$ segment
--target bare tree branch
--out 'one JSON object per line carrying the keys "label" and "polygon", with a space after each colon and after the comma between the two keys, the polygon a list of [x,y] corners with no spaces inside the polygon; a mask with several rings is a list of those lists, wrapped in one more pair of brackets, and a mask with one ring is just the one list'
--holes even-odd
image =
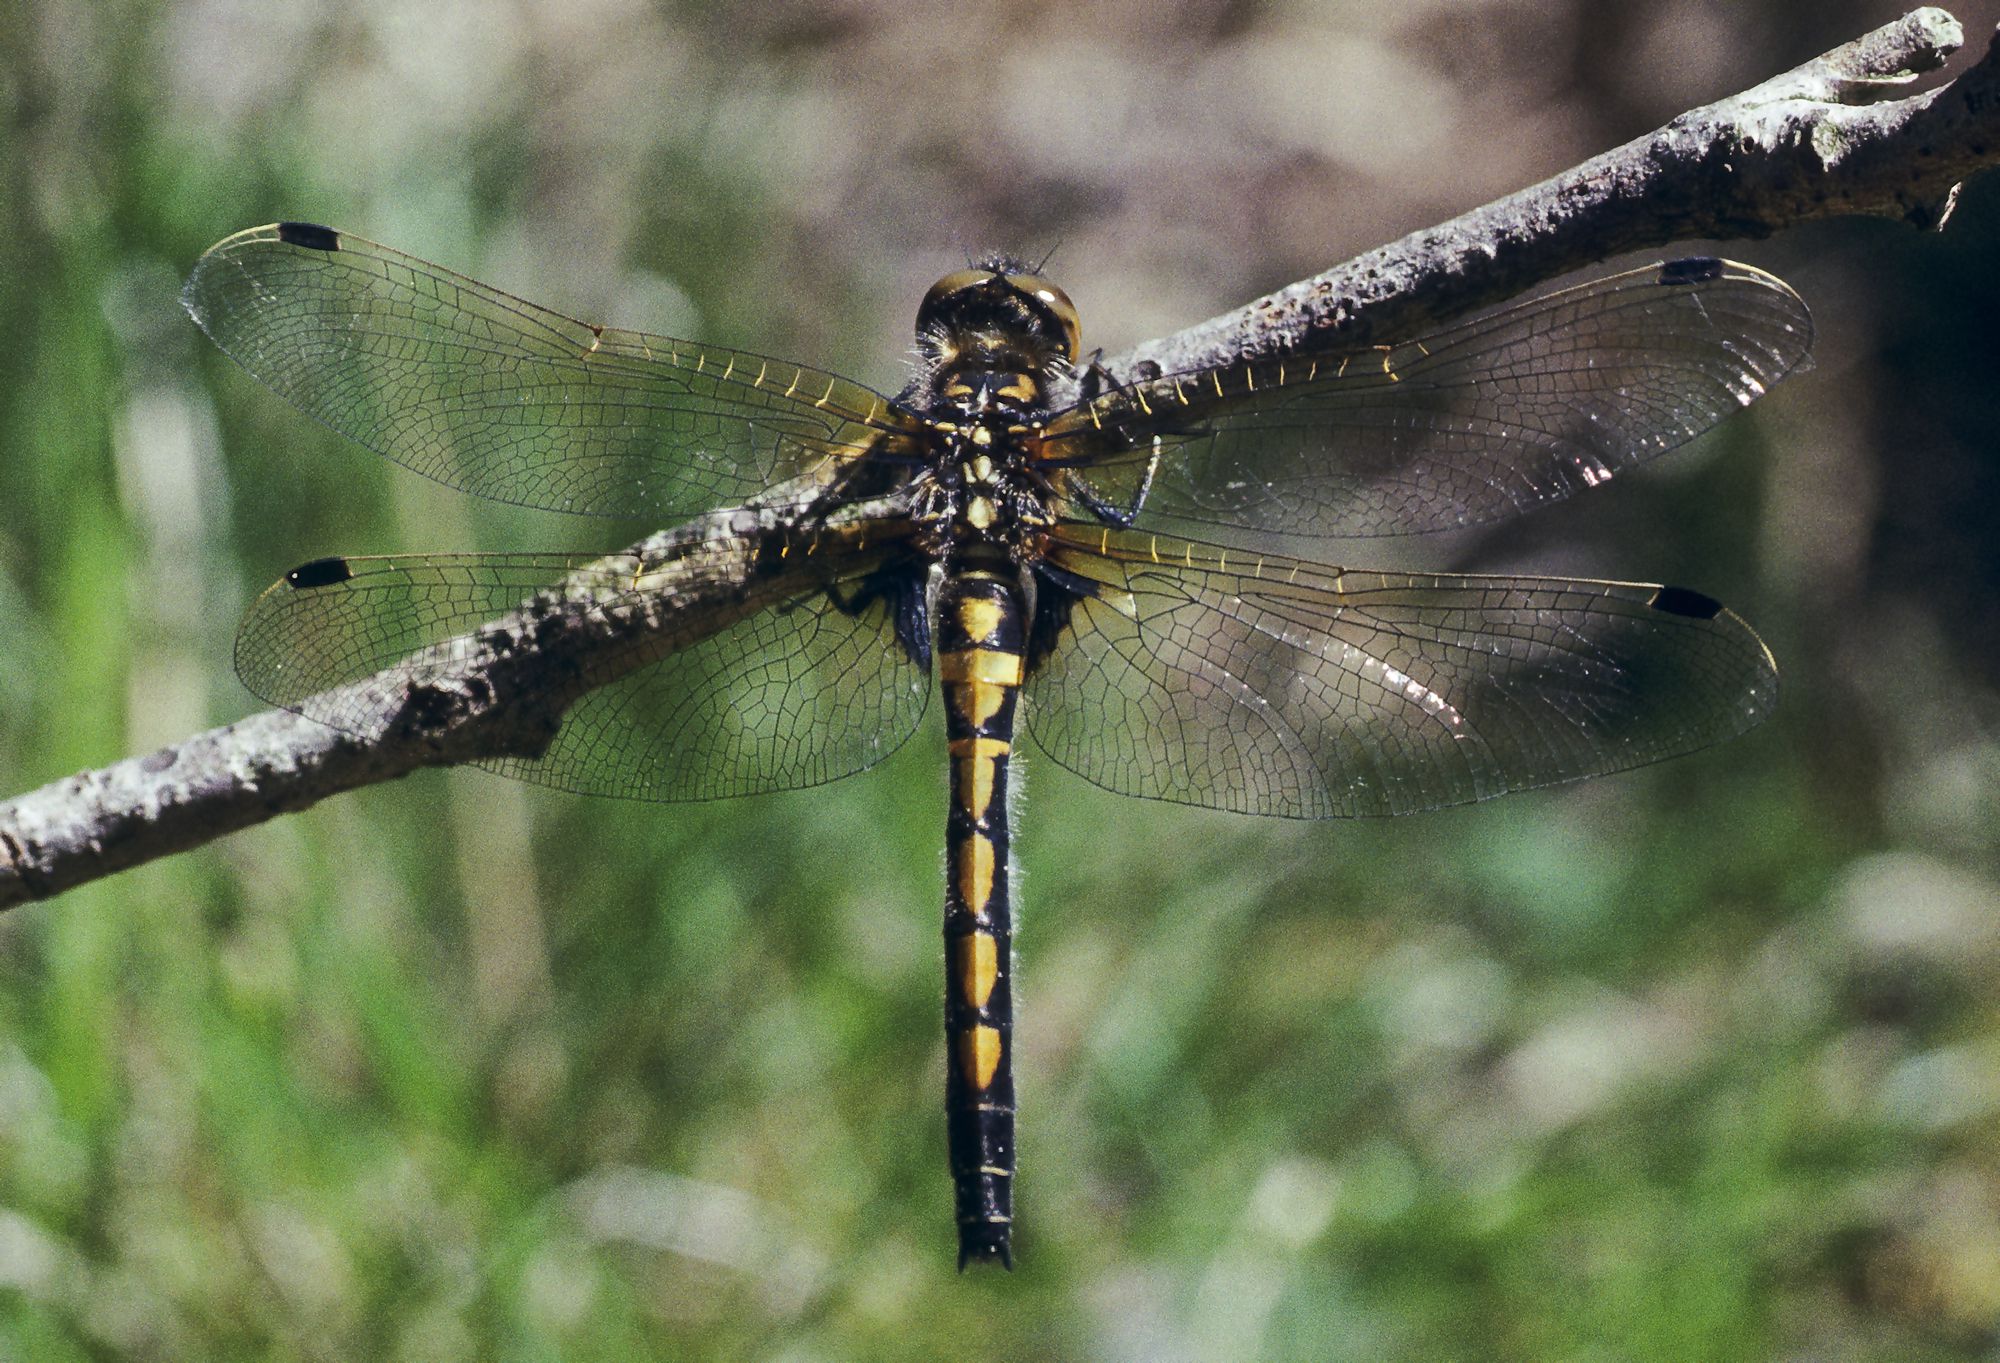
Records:
{"label": "bare tree branch", "polygon": [[[599,559],[467,638],[420,652],[401,664],[313,699],[320,712],[371,716],[365,736],[282,710],[261,713],[148,754],[58,781],[0,806],[0,908],[54,894],[104,875],[188,848],[355,787],[395,779],[419,768],[541,753],[557,730],[562,710],[585,690],[610,683],[745,616],[806,590],[805,556],[777,552],[796,531],[797,493],[782,488],[755,505],[714,512]],[[819,535],[833,540],[894,510],[878,502],[844,506]],[[633,590],[650,575],[672,575],[673,592]]]}
{"label": "bare tree branch", "polygon": [[[1942,63],[1962,42],[1961,26],[1945,11],[1927,7],[1738,96],[1686,113],[1661,129],[1538,185],[1106,363],[1119,376],[1184,370],[1337,343],[1402,339],[1615,253],[1685,239],[1759,237],[1809,219],[1863,214],[1941,227],[1963,179],[2000,161],[2000,43],[1949,85],[1897,101],[1886,96]],[[151,753],[69,778],[0,805],[0,908],[44,897],[338,794],[429,766],[541,752],[582,686],[603,684],[695,640],[689,621],[710,632],[798,589],[782,564],[796,492],[782,488],[750,505],[715,512],[648,539],[523,606],[444,655],[434,650],[344,689],[336,705],[381,716],[367,739],[282,711],[266,712]],[[661,563],[699,564],[672,594],[621,593],[613,605],[588,589]],[[579,680],[550,701],[549,672]],[[852,507],[854,524],[885,508]]]}
{"label": "bare tree branch", "polygon": [[1423,335],[1444,321],[1524,293],[1541,282],[1617,254],[1681,240],[1759,238],[1807,220],[1846,216],[1885,216],[1930,229],[1943,226],[1962,180],[2000,160],[2000,38],[1977,64],[1944,86],[1898,101],[1885,96],[1942,64],[1963,42],[1961,25],[1943,9],[1924,8],[1741,94],[1685,113],[1662,128],[1541,183],[1374,251],[1208,321],[1104,362],[1120,378],[1188,370],[1333,344],[1363,345]]}

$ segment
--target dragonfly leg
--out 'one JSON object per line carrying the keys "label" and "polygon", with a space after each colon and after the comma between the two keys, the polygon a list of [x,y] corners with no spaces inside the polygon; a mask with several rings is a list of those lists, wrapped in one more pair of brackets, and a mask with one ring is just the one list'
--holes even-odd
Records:
{"label": "dragonfly leg", "polygon": [[1101,520],[1117,528],[1128,529],[1135,523],[1147,500],[1164,453],[1164,441],[1156,434],[1152,440],[1152,449],[1140,484],[1128,505],[1119,506],[1100,496],[1081,478],[1073,479],[1069,489],[1071,495]]}
{"label": "dragonfly leg", "polygon": [[[821,591],[840,613],[857,619],[879,602],[888,607],[898,641],[909,658],[919,667],[928,670],[931,656],[930,624],[923,579],[905,567],[883,567],[854,583],[850,590],[843,591],[843,583],[828,583]],[[782,610],[793,609],[814,598],[809,594],[778,608]]]}

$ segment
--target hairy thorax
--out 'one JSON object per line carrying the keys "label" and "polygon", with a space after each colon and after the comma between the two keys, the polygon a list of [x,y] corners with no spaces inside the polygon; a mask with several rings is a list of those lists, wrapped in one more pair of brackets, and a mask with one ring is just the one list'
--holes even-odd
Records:
{"label": "hairy thorax", "polygon": [[1037,557],[1041,534],[1054,521],[1050,509],[1056,492],[1043,471],[1036,469],[1033,450],[1044,409],[1042,383],[1037,375],[985,370],[944,374],[927,413],[933,441],[912,488],[912,503],[924,549],[941,561],[1002,557],[1021,565]]}

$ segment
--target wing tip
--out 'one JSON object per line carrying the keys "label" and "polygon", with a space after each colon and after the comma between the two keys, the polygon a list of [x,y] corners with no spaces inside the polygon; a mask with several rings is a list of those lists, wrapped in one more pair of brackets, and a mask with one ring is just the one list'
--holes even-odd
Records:
{"label": "wing tip", "polygon": [[1715,622],[1728,637],[1728,646],[1742,651],[1743,660],[1756,675],[1746,680],[1725,737],[1734,737],[1767,720],[1776,710],[1782,681],[1777,661],[1768,644],[1747,621],[1709,596],[1684,587],[1660,586],[1646,603],[1649,609],[1701,623]]}
{"label": "wing tip", "polygon": [[1725,280],[1752,285],[1779,296],[1780,301],[1768,306],[1773,313],[1783,311],[1782,323],[1793,344],[1772,350],[1775,366],[1763,384],[1766,388],[1809,363],[1815,337],[1811,313],[1803,298],[1783,279],[1758,267],[1719,257],[1703,256],[1666,261],[1656,267],[1655,282],[1663,287],[1693,287]]}

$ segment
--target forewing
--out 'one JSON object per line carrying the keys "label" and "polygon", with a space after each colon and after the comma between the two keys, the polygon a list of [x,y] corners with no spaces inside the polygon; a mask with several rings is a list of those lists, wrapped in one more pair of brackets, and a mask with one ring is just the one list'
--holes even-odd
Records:
{"label": "forewing", "polygon": [[[624,674],[600,687],[553,669],[540,699],[559,704],[589,685],[568,707],[553,743],[538,760],[497,759],[481,764],[522,780],[587,793],[666,801],[693,800],[811,786],[859,771],[896,749],[918,725],[929,693],[928,674],[898,646],[893,627],[895,599],[871,594],[862,572],[871,562],[747,615],[721,609],[673,619],[671,636],[634,631],[626,652],[599,656],[601,675]],[[297,570],[260,595],[237,635],[236,668],[247,686],[265,700],[365,738],[379,737],[388,721],[376,699],[339,688],[401,663],[428,677],[447,677],[486,646],[483,627],[516,618],[525,601],[561,582],[563,595],[588,595],[596,612],[628,611],[642,592],[669,589],[663,575],[648,579],[632,555],[461,555],[329,559]],[[533,707],[536,694],[516,698]]]}
{"label": "forewing", "polygon": [[1142,524],[1255,548],[1293,538],[1358,537],[1432,531],[1504,519],[1594,486],[1692,438],[1760,395],[1805,359],[1812,326],[1804,303],[1781,280],[1749,266],[1707,258],[1656,265],[1593,281],[1513,306],[1413,343],[1355,353],[1305,354],[1160,379],[1113,391],[1053,422],[1043,453],[1105,502],[1129,503],[1157,446],[1162,454]]}
{"label": "forewing", "polygon": [[1776,664],[1746,623],[1707,598],[1682,589],[1595,581],[1342,571],[1275,557],[1260,559],[1145,535],[1094,532],[1053,546],[1049,562],[1095,589],[1072,605],[1065,629],[1028,680],[1027,727],[1050,756],[1092,782],[1121,793],[1244,812],[1309,817],[1400,814],[1484,799],[1501,793],[1639,766],[1717,743],[1761,721],[1776,703]]}
{"label": "forewing", "polygon": [[220,242],[199,260],[182,293],[187,310],[222,350],[300,410],[396,462],[457,489],[499,501],[574,513],[674,519],[735,501],[799,476],[829,481],[870,451],[894,424],[886,398],[837,376],[748,353],[586,324],[359,237],[305,224],[278,224],[248,230]]}

